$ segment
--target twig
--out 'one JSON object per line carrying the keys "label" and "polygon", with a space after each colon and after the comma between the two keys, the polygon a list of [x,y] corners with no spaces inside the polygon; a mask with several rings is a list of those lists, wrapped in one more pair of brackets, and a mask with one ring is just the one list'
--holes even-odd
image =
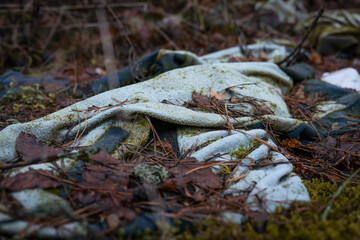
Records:
{"label": "twig", "polygon": [[156,25],[152,24],[149,25],[153,28],[151,29],[153,29],[165,39],[171,46],[175,48],[175,50],[179,50],[180,49],[174,41],[163,31],[158,27]]}
{"label": "twig", "polygon": [[260,138],[246,132],[242,131],[238,129],[235,129],[235,131],[242,133],[251,137],[266,145],[268,147],[274,151],[279,152],[277,153],[282,153],[279,150],[267,142]]}
{"label": "twig", "polygon": [[[87,129],[87,127],[88,121],[87,123],[88,112],[86,112],[85,121],[85,125],[83,130],[80,134],[79,136],[78,134],[78,138],[75,138],[73,143],[73,147],[75,147],[76,142],[80,140]],[[80,123],[79,125],[79,132],[80,130]]]}
{"label": "twig", "polygon": [[241,28],[241,30],[238,36],[238,42],[241,55],[242,54],[247,58],[250,54],[249,50],[246,44],[245,35],[244,33],[249,24],[257,17],[259,13],[265,5],[266,1],[264,1],[259,8],[254,11],[251,17],[243,26],[243,27],[238,26],[233,9],[232,8],[230,9],[234,24],[236,28]]}
{"label": "twig", "polygon": [[[18,13],[18,12],[22,13],[31,11],[31,9],[23,9],[23,8],[22,4],[0,4],[0,13]],[[126,3],[108,3],[107,6],[111,8],[131,8],[138,7],[147,8],[148,4],[149,3],[143,2],[130,2]],[[91,4],[83,5],[77,4],[79,5],[65,5],[65,7],[69,10],[83,10],[96,9],[100,6],[97,4]],[[48,7],[45,6],[40,8],[39,12],[59,12],[63,11],[61,9],[64,5],[60,6]]]}
{"label": "twig", "polygon": [[326,4],[324,3],[318,14],[314,19],[312,23],[308,29],[306,33],[299,44],[295,47],[291,53],[284,59],[279,62],[275,63],[279,66],[284,63],[287,62],[285,66],[286,67],[287,67],[292,63],[295,58],[300,52],[303,44],[310,34],[316,25],[318,21],[322,15],[324,11]]}
{"label": "twig", "polygon": [[199,5],[198,0],[193,0],[193,5],[196,11],[196,13],[198,17],[200,30],[202,31],[206,28],[205,27],[203,16],[201,12],[200,6]]}
{"label": "twig", "polygon": [[244,173],[237,177],[230,179],[227,180],[228,183],[232,182],[237,181],[245,177],[249,172],[247,169]]}
{"label": "twig", "polygon": [[50,32],[46,40],[42,46],[42,50],[45,51],[53,37],[56,31],[60,24],[63,17],[65,11],[65,7],[63,6],[62,6],[58,17],[57,18],[55,22],[56,23],[52,25]]}
{"label": "twig", "polygon": [[120,85],[117,74],[113,74],[116,73],[116,64],[114,46],[113,47],[112,37],[110,31],[110,27],[107,19],[106,12],[104,7],[101,7],[96,10],[96,14],[98,21],[100,24],[99,29],[102,46],[104,57],[104,63],[108,76],[107,80],[107,84],[109,89],[114,89],[119,87]]}
{"label": "twig", "polygon": [[228,161],[224,160],[226,161],[217,161],[215,162],[214,160],[214,163],[208,164],[201,166],[195,168],[190,170],[183,175],[187,175],[191,173],[202,169],[211,167],[219,165],[226,165],[233,166],[231,165],[236,165],[239,163],[232,161]]}
{"label": "twig", "polygon": [[242,84],[239,84],[232,86],[227,87],[217,92],[219,93],[228,91],[230,88],[238,88],[243,89],[242,85],[243,86],[248,85],[256,85],[256,87],[258,83],[246,83]]}
{"label": "twig", "polygon": [[112,15],[115,19],[119,27],[119,30],[123,32],[124,34],[124,36],[129,45],[130,45],[131,49],[134,49],[134,46],[128,35],[128,33],[124,26],[116,15],[111,7],[107,6],[107,8]]}
{"label": "twig", "polygon": [[341,193],[345,186],[360,172],[360,168],[356,170],[350,177],[346,179],[343,183],[336,191],[333,195],[330,201],[329,201],[328,205],[322,215],[321,219],[322,221],[326,221],[327,217],[328,214],[331,209],[331,207],[335,200]]}

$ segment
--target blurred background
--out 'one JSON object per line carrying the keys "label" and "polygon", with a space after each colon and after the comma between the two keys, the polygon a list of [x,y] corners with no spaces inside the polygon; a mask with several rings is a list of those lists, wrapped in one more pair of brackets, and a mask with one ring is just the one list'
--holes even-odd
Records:
{"label": "blurred background", "polygon": [[[73,74],[77,70],[78,80],[89,81],[114,69],[119,69],[128,65],[136,59],[161,48],[188,50],[200,55],[237,45],[241,34],[244,43],[252,43],[256,39],[284,38],[298,41],[303,37],[293,31],[296,22],[288,23],[280,22],[278,16],[273,12],[261,7],[261,1],[241,0],[176,0],[172,1],[162,0],[134,1],[112,0],[80,0],[76,1],[56,0],[34,0],[16,1],[0,1],[0,74],[12,69],[26,74],[30,68],[32,73],[49,71],[58,75],[62,73]],[[341,0],[335,1],[327,1],[327,10],[336,9],[349,9],[359,8],[360,1]],[[301,2],[308,12],[317,11],[321,8],[321,0],[302,0]]]}

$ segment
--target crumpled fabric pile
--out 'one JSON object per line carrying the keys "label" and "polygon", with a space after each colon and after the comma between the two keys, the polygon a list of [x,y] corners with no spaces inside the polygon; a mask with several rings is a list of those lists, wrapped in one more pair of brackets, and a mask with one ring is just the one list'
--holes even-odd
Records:
{"label": "crumpled fabric pile", "polygon": [[[275,151],[276,145],[265,130],[265,123],[270,124],[273,129],[284,134],[298,138],[305,134],[315,134],[306,122],[292,118],[283,99],[282,95],[289,91],[293,84],[292,79],[273,63],[204,63],[207,56],[199,57],[182,52],[172,54],[186,55],[196,60],[196,65],[168,71],[149,80],[107,91],[77,103],[47,116],[30,122],[11,125],[0,132],[0,161],[6,162],[16,157],[15,142],[21,132],[33,134],[41,141],[48,144],[59,142],[66,136],[66,141],[74,141],[73,147],[94,146],[108,152],[113,156],[119,158],[127,152],[123,144],[143,145],[150,135],[150,126],[146,118],[153,118],[178,126],[176,132],[179,151],[183,153],[195,145],[204,146],[191,153],[198,161],[215,160],[227,161],[244,158],[244,164],[231,174],[235,177],[246,174],[244,178],[234,183],[223,194],[241,194],[246,190],[251,190],[248,202],[255,211],[258,207],[255,195],[264,199],[264,209],[271,212],[279,205],[286,206],[293,201],[309,201],[309,195],[300,178],[292,172],[293,167],[283,155]],[[184,107],[184,102],[191,102],[193,92],[208,96],[211,92],[226,93],[225,100],[229,100],[228,108],[234,111],[249,113],[255,112],[254,105],[246,103],[231,103],[230,99],[252,98],[257,105],[271,110],[271,113],[259,116],[246,115],[235,118],[226,118],[218,114]],[[14,197],[29,211],[45,205],[60,205],[72,212],[66,201],[55,195],[43,190],[35,189],[13,193]],[[62,237],[85,234],[86,228],[83,223],[75,222],[59,228],[44,228],[34,225],[30,230],[38,229],[38,237]],[[1,225],[1,231],[11,233],[20,232],[26,228],[27,223],[21,220]],[[28,171],[30,167],[34,169],[51,169],[51,163],[43,163],[20,168],[8,173],[14,176],[19,173]],[[254,170],[248,170],[249,161],[255,162],[266,157],[272,165]],[[236,213],[224,213],[223,219],[240,222],[242,218]],[[73,159],[64,159],[64,170],[69,171],[74,165]],[[9,220],[9,216],[1,214],[1,220]],[[229,122],[234,130],[227,130]],[[117,138],[109,138],[115,131]],[[214,166],[212,171],[217,171],[220,166]],[[83,132],[82,138],[78,138],[78,132]]]}
{"label": "crumpled fabric pile", "polygon": [[[153,63],[169,54],[170,59],[182,59],[182,63],[186,62],[193,66],[179,68],[175,65],[166,69],[158,70],[154,78],[107,91],[105,84],[102,88],[104,92],[44,117],[30,122],[11,125],[0,132],[0,161],[6,162],[16,157],[15,142],[21,132],[32,134],[45,143],[52,144],[60,141],[65,137],[68,142],[74,141],[73,147],[95,146],[118,158],[127,153],[124,144],[137,146],[145,143],[151,131],[147,117],[177,125],[176,134],[178,150],[183,153],[196,145],[200,147],[190,155],[200,161],[227,161],[239,159],[243,163],[232,173],[233,177],[246,176],[233,183],[223,194],[242,194],[246,191],[250,191],[247,202],[252,209],[260,211],[257,200],[258,196],[263,199],[262,209],[271,212],[281,205],[286,207],[293,201],[310,201],[309,194],[298,176],[292,172],[293,167],[285,156],[276,151],[276,145],[265,130],[267,123],[276,131],[288,136],[301,140],[315,136],[316,132],[307,122],[293,118],[289,112],[283,97],[293,86],[293,80],[275,64],[255,62],[249,63],[226,63],[226,59],[230,58],[235,49],[229,49],[200,57],[184,51],[160,51]],[[258,116],[247,115],[235,118],[229,117],[210,112],[186,108],[183,103],[192,101],[193,92],[208,96],[212,93],[225,94],[224,100],[229,100],[228,108],[234,111],[249,113],[256,111],[254,105],[246,103],[230,103],[232,98],[241,99],[250,98],[255,101],[256,105],[271,110],[271,113]],[[30,212],[45,206],[62,206],[70,215],[73,211],[65,200],[54,194],[40,189],[17,191],[12,195]],[[43,228],[34,224],[26,231],[36,231],[39,237],[67,237],[86,234],[86,223],[74,222],[57,228],[51,227]],[[319,109],[319,118],[327,119],[327,116],[346,114],[345,110],[349,107],[345,101],[341,104],[335,101],[325,102]],[[26,221],[19,220],[5,224],[0,227],[1,231],[12,233],[23,231],[28,225]],[[13,176],[31,169],[51,169],[51,163],[43,163],[20,168],[8,173]],[[320,81],[309,81],[306,86],[308,92],[324,90],[324,86],[331,85]],[[244,220],[241,214],[234,212],[223,212],[223,219],[240,223]],[[249,164],[265,158],[269,160],[270,165],[259,169],[249,170]],[[359,108],[358,94],[344,90],[339,98],[349,95],[353,96],[353,107]],[[76,161],[68,158],[63,161],[65,171],[70,171]],[[1,220],[11,220],[10,216],[0,213]],[[273,48],[276,53],[287,54],[280,48]],[[107,83],[101,78],[94,86],[99,90],[99,83]],[[221,166],[214,166],[212,171],[218,171]],[[149,72],[148,68],[144,67],[142,72]],[[78,132],[85,133],[78,139]],[[341,89],[332,85],[336,92]],[[228,129],[230,123],[233,130]],[[117,73],[121,80],[122,74]],[[170,68],[176,68],[166,72]]]}

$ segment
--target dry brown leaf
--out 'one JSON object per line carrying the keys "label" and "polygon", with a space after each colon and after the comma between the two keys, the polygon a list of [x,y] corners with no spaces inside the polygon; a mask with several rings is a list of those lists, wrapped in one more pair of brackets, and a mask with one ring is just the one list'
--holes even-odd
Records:
{"label": "dry brown leaf", "polygon": [[39,158],[46,159],[50,156],[53,156],[60,153],[63,153],[63,150],[50,146],[41,144],[37,138],[34,135],[21,132],[18,137],[16,141],[16,152],[21,156],[23,160],[27,162]]}
{"label": "dry brown leaf", "polygon": [[315,52],[315,51],[310,54],[311,63],[316,64],[320,64],[322,63],[322,59],[321,55],[317,52]]}
{"label": "dry brown leaf", "polygon": [[120,162],[119,160],[113,157],[108,153],[102,150],[101,149],[98,153],[90,155],[92,160],[96,161],[96,162],[112,164],[119,164]]}
{"label": "dry brown leaf", "polygon": [[176,181],[176,182],[175,186],[180,189],[184,188],[188,183],[192,183],[196,185],[203,186],[204,186],[211,189],[217,189],[221,187],[220,178],[213,173],[211,169],[209,167],[197,170],[198,171],[187,173],[191,170],[199,167],[199,163],[194,159],[193,158],[194,164],[178,165],[174,167],[170,168],[168,168],[168,172],[175,177],[170,179],[172,179]]}
{"label": "dry brown leaf", "polygon": [[49,175],[47,174],[54,175],[50,172],[45,170],[35,170],[31,168],[30,169],[30,170],[24,173],[20,173],[13,177],[5,177],[1,182],[1,188],[10,190],[11,191],[19,191],[27,189],[41,188],[42,189],[55,188],[59,186],[60,182],[57,181],[44,175],[44,174]]}
{"label": "dry brown leaf", "polygon": [[268,58],[267,54],[263,51],[261,51],[260,54],[260,58],[263,59],[267,59]]}
{"label": "dry brown leaf", "polygon": [[221,94],[214,92],[210,91],[210,95],[215,97],[216,99],[220,100],[224,99],[227,95],[226,93],[222,94]]}

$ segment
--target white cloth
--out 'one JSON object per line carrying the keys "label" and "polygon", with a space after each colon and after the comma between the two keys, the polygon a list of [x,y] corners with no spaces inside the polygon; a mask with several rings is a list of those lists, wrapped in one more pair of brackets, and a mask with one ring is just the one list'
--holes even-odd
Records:
{"label": "white cloth", "polygon": [[[287,92],[292,86],[292,80],[273,63],[223,63],[221,64],[203,64],[170,71],[160,75],[150,80],[105,92],[77,103],[47,116],[30,122],[11,125],[0,132],[0,162],[6,162],[16,156],[15,147],[15,140],[21,132],[34,134],[38,139],[47,143],[59,142],[66,134],[70,140],[76,140],[73,146],[90,146],[97,142],[109,128],[116,126],[125,130],[130,133],[125,142],[137,145],[144,143],[149,136],[150,127],[144,116],[156,118],[179,126],[177,131],[180,150],[185,151],[195,144],[204,144],[204,146],[191,154],[199,161],[203,161],[218,154],[223,155],[212,160],[233,160],[247,157],[255,162],[264,157],[269,156],[270,161],[274,163],[279,162],[283,163],[249,171],[249,167],[242,163],[232,175],[234,177],[247,173],[246,177],[234,183],[224,194],[240,194],[245,190],[251,190],[248,200],[249,204],[253,204],[256,210],[255,193],[264,198],[265,209],[272,211],[281,203],[286,204],[294,200],[309,201],[309,195],[299,177],[292,173],[292,166],[285,157],[272,150],[265,144],[259,142],[253,138],[249,134],[265,140],[269,145],[276,146],[263,129],[256,129],[245,132],[244,128],[269,121],[275,130],[286,133],[293,130],[304,122],[292,118],[282,97],[282,93]],[[218,114],[185,108],[182,104],[192,100],[192,93],[197,92],[207,96],[212,92],[219,92],[228,89],[226,98],[247,96],[255,99],[259,105],[269,107],[275,113],[254,118],[250,117],[229,118],[235,130],[226,131],[227,121],[225,117]],[[253,106],[246,103],[231,105],[229,101],[229,108],[252,112]],[[121,145],[111,153],[115,158],[123,154],[124,149]],[[50,169],[50,164],[38,164],[32,168]],[[11,225],[7,232],[14,232],[15,225]],[[68,160],[67,169],[71,168],[73,160]],[[234,215],[233,222],[243,218]],[[231,219],[231,213],[227,214],[226,219]],[[120,102],[127,102],[119,106],[115,106]],[[25,192],[31,196],[33,190]],[[27,171],[28,167],[18,171]],[[83,138],[77,139],[80,134]],[[24,206],[28,205],[25,200]]]}

